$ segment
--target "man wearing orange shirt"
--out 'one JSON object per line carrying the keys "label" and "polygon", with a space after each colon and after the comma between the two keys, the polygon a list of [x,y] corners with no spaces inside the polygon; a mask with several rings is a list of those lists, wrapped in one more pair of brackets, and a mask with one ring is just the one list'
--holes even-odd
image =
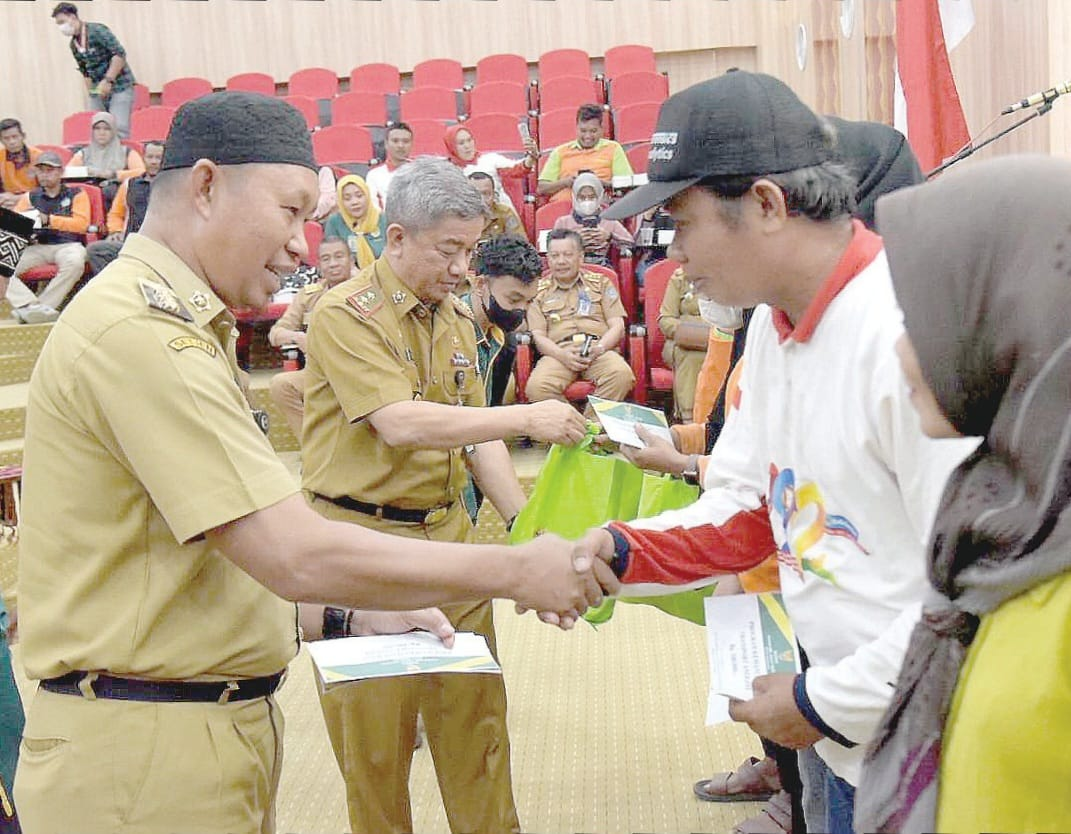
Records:
{"label": "man wearing orange shirt", "polygon": [[622,146],[617,142],[603,138],[603,107],[597,104],[584,104],[577,111],[577,138],[554,149],[550,154],[545,165],[539,175],[538,193],[552,201],[571,199],[571,191],[574,180],[579,173],[586,171],[594,173],[608,191],[613,176],[631,176],[633,171]]}
{"label": "man wearing orange shirt", "polygon": [[37,184],[34,168],[34,164],[41,153],[39,149],[27,145],[21,123],[14,118],[0,120],[0,206],[11,209],[16,205],[21,195],[35,188]]}

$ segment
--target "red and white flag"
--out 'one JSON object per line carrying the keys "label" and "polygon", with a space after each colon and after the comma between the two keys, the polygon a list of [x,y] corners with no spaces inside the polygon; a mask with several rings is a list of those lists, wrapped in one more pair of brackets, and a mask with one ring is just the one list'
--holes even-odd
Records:
{"label": "red and white flag", "polygon": [[971,0],[898,0],[896,15],[896,40],[897,62],[894,125],[906,136],[924,171],[934,168],[961,149],[970,138],[952,72],[948,55],[973,28],[975,21]]}

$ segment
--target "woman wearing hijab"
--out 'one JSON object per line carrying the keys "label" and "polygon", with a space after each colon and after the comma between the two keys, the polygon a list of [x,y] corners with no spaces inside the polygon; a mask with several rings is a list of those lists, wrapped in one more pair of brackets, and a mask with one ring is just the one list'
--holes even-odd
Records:
{"label": "woman wearing hijab", "polygon": [[913,635],[892,705],[867,760],[856,809],[857,830],[890,832],[1069,831],[1071,824],[1071,511],[1071,336],[1065,316],[1071,301],[1071,162],[1053,157],[1005,157],[946,174],[938,181],[879,201],[877,213],[907,331],[898,348],[924,430],[935,437],[951,433],[983,436],[983,443],[949,478],[930,540],[929,572],[934,592]]}
{"label": "woman wearing hijab", "polygon": [[337,189],[338,213],[331,216],[325,226],[325,237],[338,237],[347,241],[359,269],[371,264],[379,257],[385,244],[386,221],[372,198],[366,181],[361,176],[350,174],[339,179]]}
{"label": "woman wearing hijab", "polygon": [[475,138],[470,130],[463,125],[456,125],[446,128],[444,139],[448,159],[461,168],[466,176],[478,170],[491,176],[495,184],[496,199],[512,208],[517,213],[517,207],[503,188],[502,179],[513,180],[520,180],[533,170],[538,157],[538,149],[533,139],[528,139],[525,143],[527,155],[519,161],[495,152],[482,153],[478,150]]}
{"label": "woman wearing hijab", "polygon": [[100,111],[93,116],[90,143],[74,154],[68,164],[71,168],[85,166],[89,177],[100,179],[106,202],[109,206],[118,188],[119,183],[130,178],[140,176],[146,172],[145,163],[138,151],[121,144],[115,117],[107,111]]}
{"label": "woman wearing hijab", "polygon": [[555,220],[554,228],[575,231],[581,236],[584,246],[584,262],[611,266],[609,252],[611,245],[624,249],[630,249],[633,243],[633,237],[619,221],[601,218],[605,193],[602,183],[595,174],[588,172],[577,175],[572,185],[573,205],[572,212]]}

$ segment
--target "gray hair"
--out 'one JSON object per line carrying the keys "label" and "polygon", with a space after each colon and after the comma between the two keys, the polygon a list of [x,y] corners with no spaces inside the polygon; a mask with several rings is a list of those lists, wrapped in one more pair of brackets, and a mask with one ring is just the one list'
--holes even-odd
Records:
{"label": "gray hair", "polygon": [[421,156],[400,168],[394,173],[387,192],[384,212],[388,224],[397,224],[411,231],[419,231],[433,226],[448,217],[470,220],[488,217],[481,195],[458,167],[445,159],[429,156]]}

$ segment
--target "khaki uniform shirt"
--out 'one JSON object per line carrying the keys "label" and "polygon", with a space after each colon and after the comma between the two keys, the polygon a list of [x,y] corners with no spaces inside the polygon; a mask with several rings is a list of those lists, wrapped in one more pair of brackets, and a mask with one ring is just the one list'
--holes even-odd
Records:
{"label": "khaki uniform shirt", "polygon": [[683,322],[704,323],[700,315],[699,306],[699,296],[693,281],[687,279],[681,269],[676,269],[667,284],[660,309],[658,324],[667,339],[674,339],[679,324]]}
{"label": "khaki uniform shirt", "polygon": [[454,296],[430,310],[399,279],[383,257],[355,277],[326,292],[318,305],[309,331],[302,449],[303,487],[330,498],[346,496],[365,502],[407,509],[429,509],[456,501],[468,480],[461,449],[392,448],[382,441],[365,417],[379,408],[397,402],[420,399],[431,402],[472,406],[485,406],[484,388],[478,373],[475,333],[470,309]]}
{"label": "khaki uniform shirt", "polygon": [[563,287],[553,278],[541,279],[539,290],[527,313],[528,329],[545,335],[557,344],[569,343],[575,333],[588,334],[600,337],[606,333],[610,319],[626,316],[618,291],[609,277],[581,269],[579,276],[569,287]]}
{"label": "khaki uniform shirt", "polygon": [[283,314],[272,327],[269,336],[278,328],[293,331],[303,331],[307,330],[312,311],[318,301],[322,296],[326,288],[323,284],[317,282],[306,285],[300,288]]}
{"label": "khaki uniform shirt", "polygon": [[267,675],[280,671],[299,649],[295,606],[277,597],[204,541],[202,533],[295,495],[298,487],[254,422],[236,379],[234,319],[216,295],[171,251],[141,235],[128,236],[118,259],[72,300],[44,346],[30,382],[26,421],[21,535],[20,604],[23,658],[30,678],[49,678],[80,669],[144,678],[219,680]]}

